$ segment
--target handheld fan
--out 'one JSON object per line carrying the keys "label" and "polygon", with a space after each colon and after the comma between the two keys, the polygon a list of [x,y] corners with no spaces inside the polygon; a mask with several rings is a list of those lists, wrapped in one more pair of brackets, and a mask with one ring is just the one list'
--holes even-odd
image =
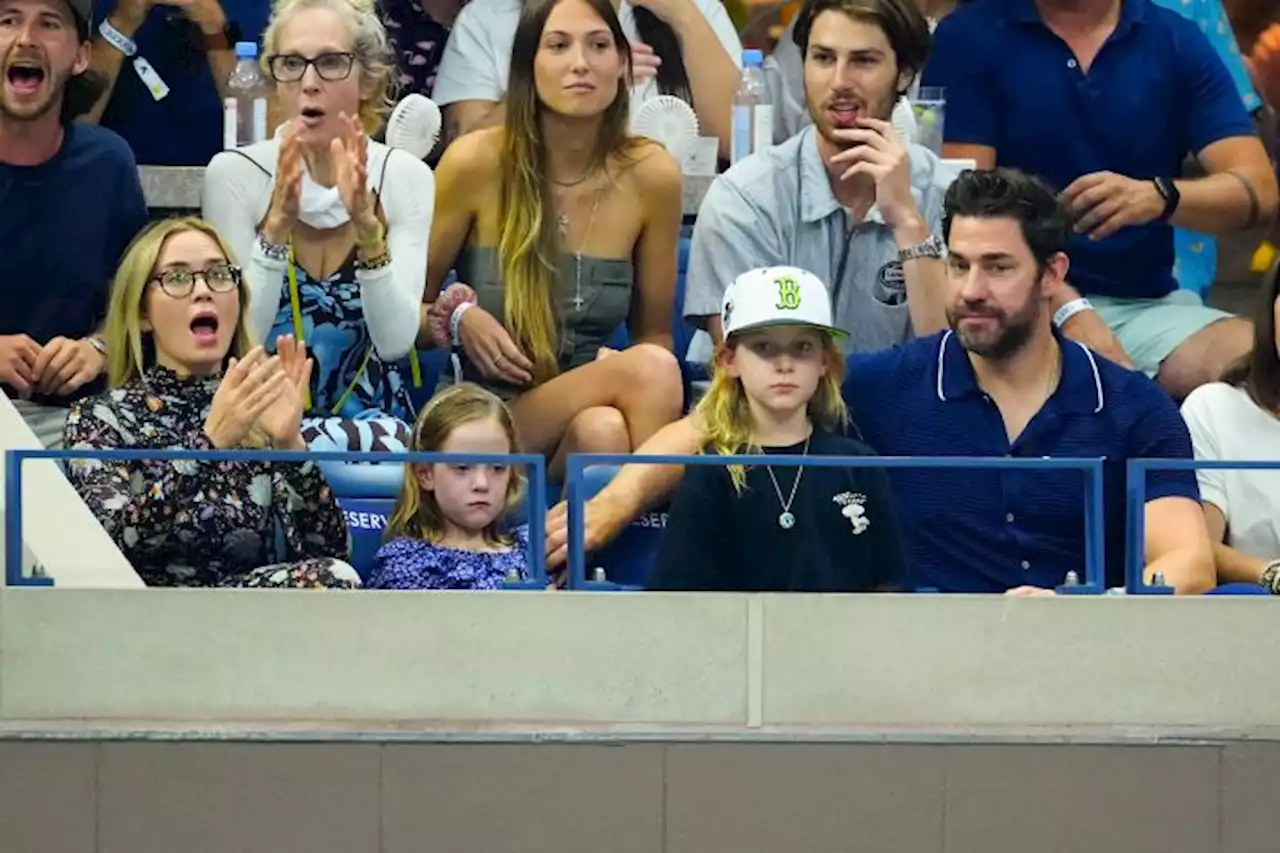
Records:
{"label": "handheld fan", "polygon": [[919,126],[913,106],[906,97],[899,99],[892,112],[891,124],[901,140],[905,143],[913,143],[919,140]]}
{"label": "handheld fan", "polygon": [[393,109],[388,119],[384,138],[387,146],[404,150],[422,160],[431,152],[439,138],[442,126],[441,112],[434,102],[421,94],[411,93],[402,98]]}
{"label": "handheld fan", "polygon": [[632,134],[652,139],[667,148],[676,159],[682,161],[697,140],[699,129],[697,117],[692,107],[684,101],[669,95],[660,95],[646,101],[634,110],[630,122],[630,130]]}

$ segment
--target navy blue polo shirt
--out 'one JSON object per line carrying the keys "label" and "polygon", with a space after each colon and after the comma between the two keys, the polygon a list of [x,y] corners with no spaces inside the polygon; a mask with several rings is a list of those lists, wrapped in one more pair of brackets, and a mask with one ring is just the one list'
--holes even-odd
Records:
{"label": "navy blue polo shirt", "polygon": [[[140,165],[206,165],[222,148],[222,105],[199,30],[176,6],[154,5],[134,36],[139,56],[145,57],[171,90],[166,97],[156,102],[134,70],[132,58],[125,58],[100,123],[126,138]],[[242,40],[259,42],[270,12],[270,0],[223,0],[222,7],[229,21],[239,26]],[[115,0],[109,0],[96,10],[95,26],[115,9]]]}
{"label": "navy blue polo shirt", "polygon": [[[1185,157],[1225,138],[1257,133],[1226,67],[1196,23],[1146,0],[1124,0],[1120,21],[1085,74],[1068,46],[1042,23],[1033,0],[978,0],[960,6],[939,23],[921,84],[946,87],[945,141],[994,147],[998,164],[1041,176],[1058,191],[1085,174],[1109,171],[1140,179],[1176,176]],[[1168,224],[1152,223],[1124,229],[1098,243],[1077,235],[1070,248],[1072,283],[1084,293],[1124,298],[1159,298],[1175,290],[1173,230]]]}
{"label": "navy blue polo shirt", "polygon": [[[1056,390],[1011,446],[999,409],[979,387],[966,351],[953,333],[948,331],[880,352],[849,356],[843,395],[864,438],[880,453],[892,456],[1055,457],[1104,458],[1105,546],[1108,584],[1123,584],[1125,536],[1125,462],[1130,458],[1193,458],[1189,432],[1174,403],[1151,379],[1096,356],[1079,343],[1062,339],[1062,375]],[[910,585],[957,592],[1001,592],[1022,584],[1050,588],[1062,583],[1068,570],[1084,571],[1084,472],[1071,470],[953,469],[891,469],[891,478],[909,569]],[[1147,500],[1176,496],[1200,500],[1194,471],[1162,471],[1149,474]]]}

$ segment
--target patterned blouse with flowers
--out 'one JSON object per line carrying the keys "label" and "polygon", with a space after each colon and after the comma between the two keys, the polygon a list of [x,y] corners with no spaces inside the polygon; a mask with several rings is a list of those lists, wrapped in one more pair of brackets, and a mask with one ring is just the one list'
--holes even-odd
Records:
{"label": "patterned blouse with flowers", "polygon": [[[358,576],[343,562],[350,546],[345,519],[317,465],[281,463],[75,459],[70,462],[68,478],[148,586],[359,586]],[[122,387],[76,403],[68,415],[64,441],[67,449],[214,449],[203,431],[218,379],[183,378],[166,368],[154,367]],[[281,529],[290,554],[279,554],[277,530]],[[287,557],[298,562],[277,564]]]}

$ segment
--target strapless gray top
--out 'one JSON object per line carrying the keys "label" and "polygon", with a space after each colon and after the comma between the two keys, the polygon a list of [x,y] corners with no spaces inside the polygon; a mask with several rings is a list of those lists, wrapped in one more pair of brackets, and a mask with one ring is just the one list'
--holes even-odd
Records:
{"label": "strapless gray top", "polygon": [[[625,322],[630,312],[634,285],[634,267],[631,261],[583,256],[580,263],[571,252],[559,255],[553,313],[558,321],[558,362],[562,373],[595,359],[599,348],[605,344],[619,325]],[[465,247],[455,265],[459,280],[476,290],[480,306],[504,324],[504,292],[496,247]],[[463,379],[482,385],[507,400],[528,389],[484,378],[464,354],[462,361]],[[574,299],[580,293],[581,301]]]}

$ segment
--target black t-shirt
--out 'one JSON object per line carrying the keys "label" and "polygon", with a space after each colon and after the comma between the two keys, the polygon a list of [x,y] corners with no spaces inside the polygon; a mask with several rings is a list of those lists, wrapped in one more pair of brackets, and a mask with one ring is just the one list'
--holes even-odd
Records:
{"label": "black t-shirt", "polygon": [[[905,570],[886,474],[883,468],[757,467],[747,469],[745,487],[737,493],[724,466],[688,466],[670,509],[665,534],[647,589],[660,590],[859,592],[895,589]],[[814,430],[808,450],[810,456],[874,456],[870,447],[856,440]],[[780,523],[784,500],[790,496],[797,475],[800,479],[790,509],[795,525],[787,530]],[[764,448],[765,453],[798,454],[804,451],[804,443],[786,447]]]}

